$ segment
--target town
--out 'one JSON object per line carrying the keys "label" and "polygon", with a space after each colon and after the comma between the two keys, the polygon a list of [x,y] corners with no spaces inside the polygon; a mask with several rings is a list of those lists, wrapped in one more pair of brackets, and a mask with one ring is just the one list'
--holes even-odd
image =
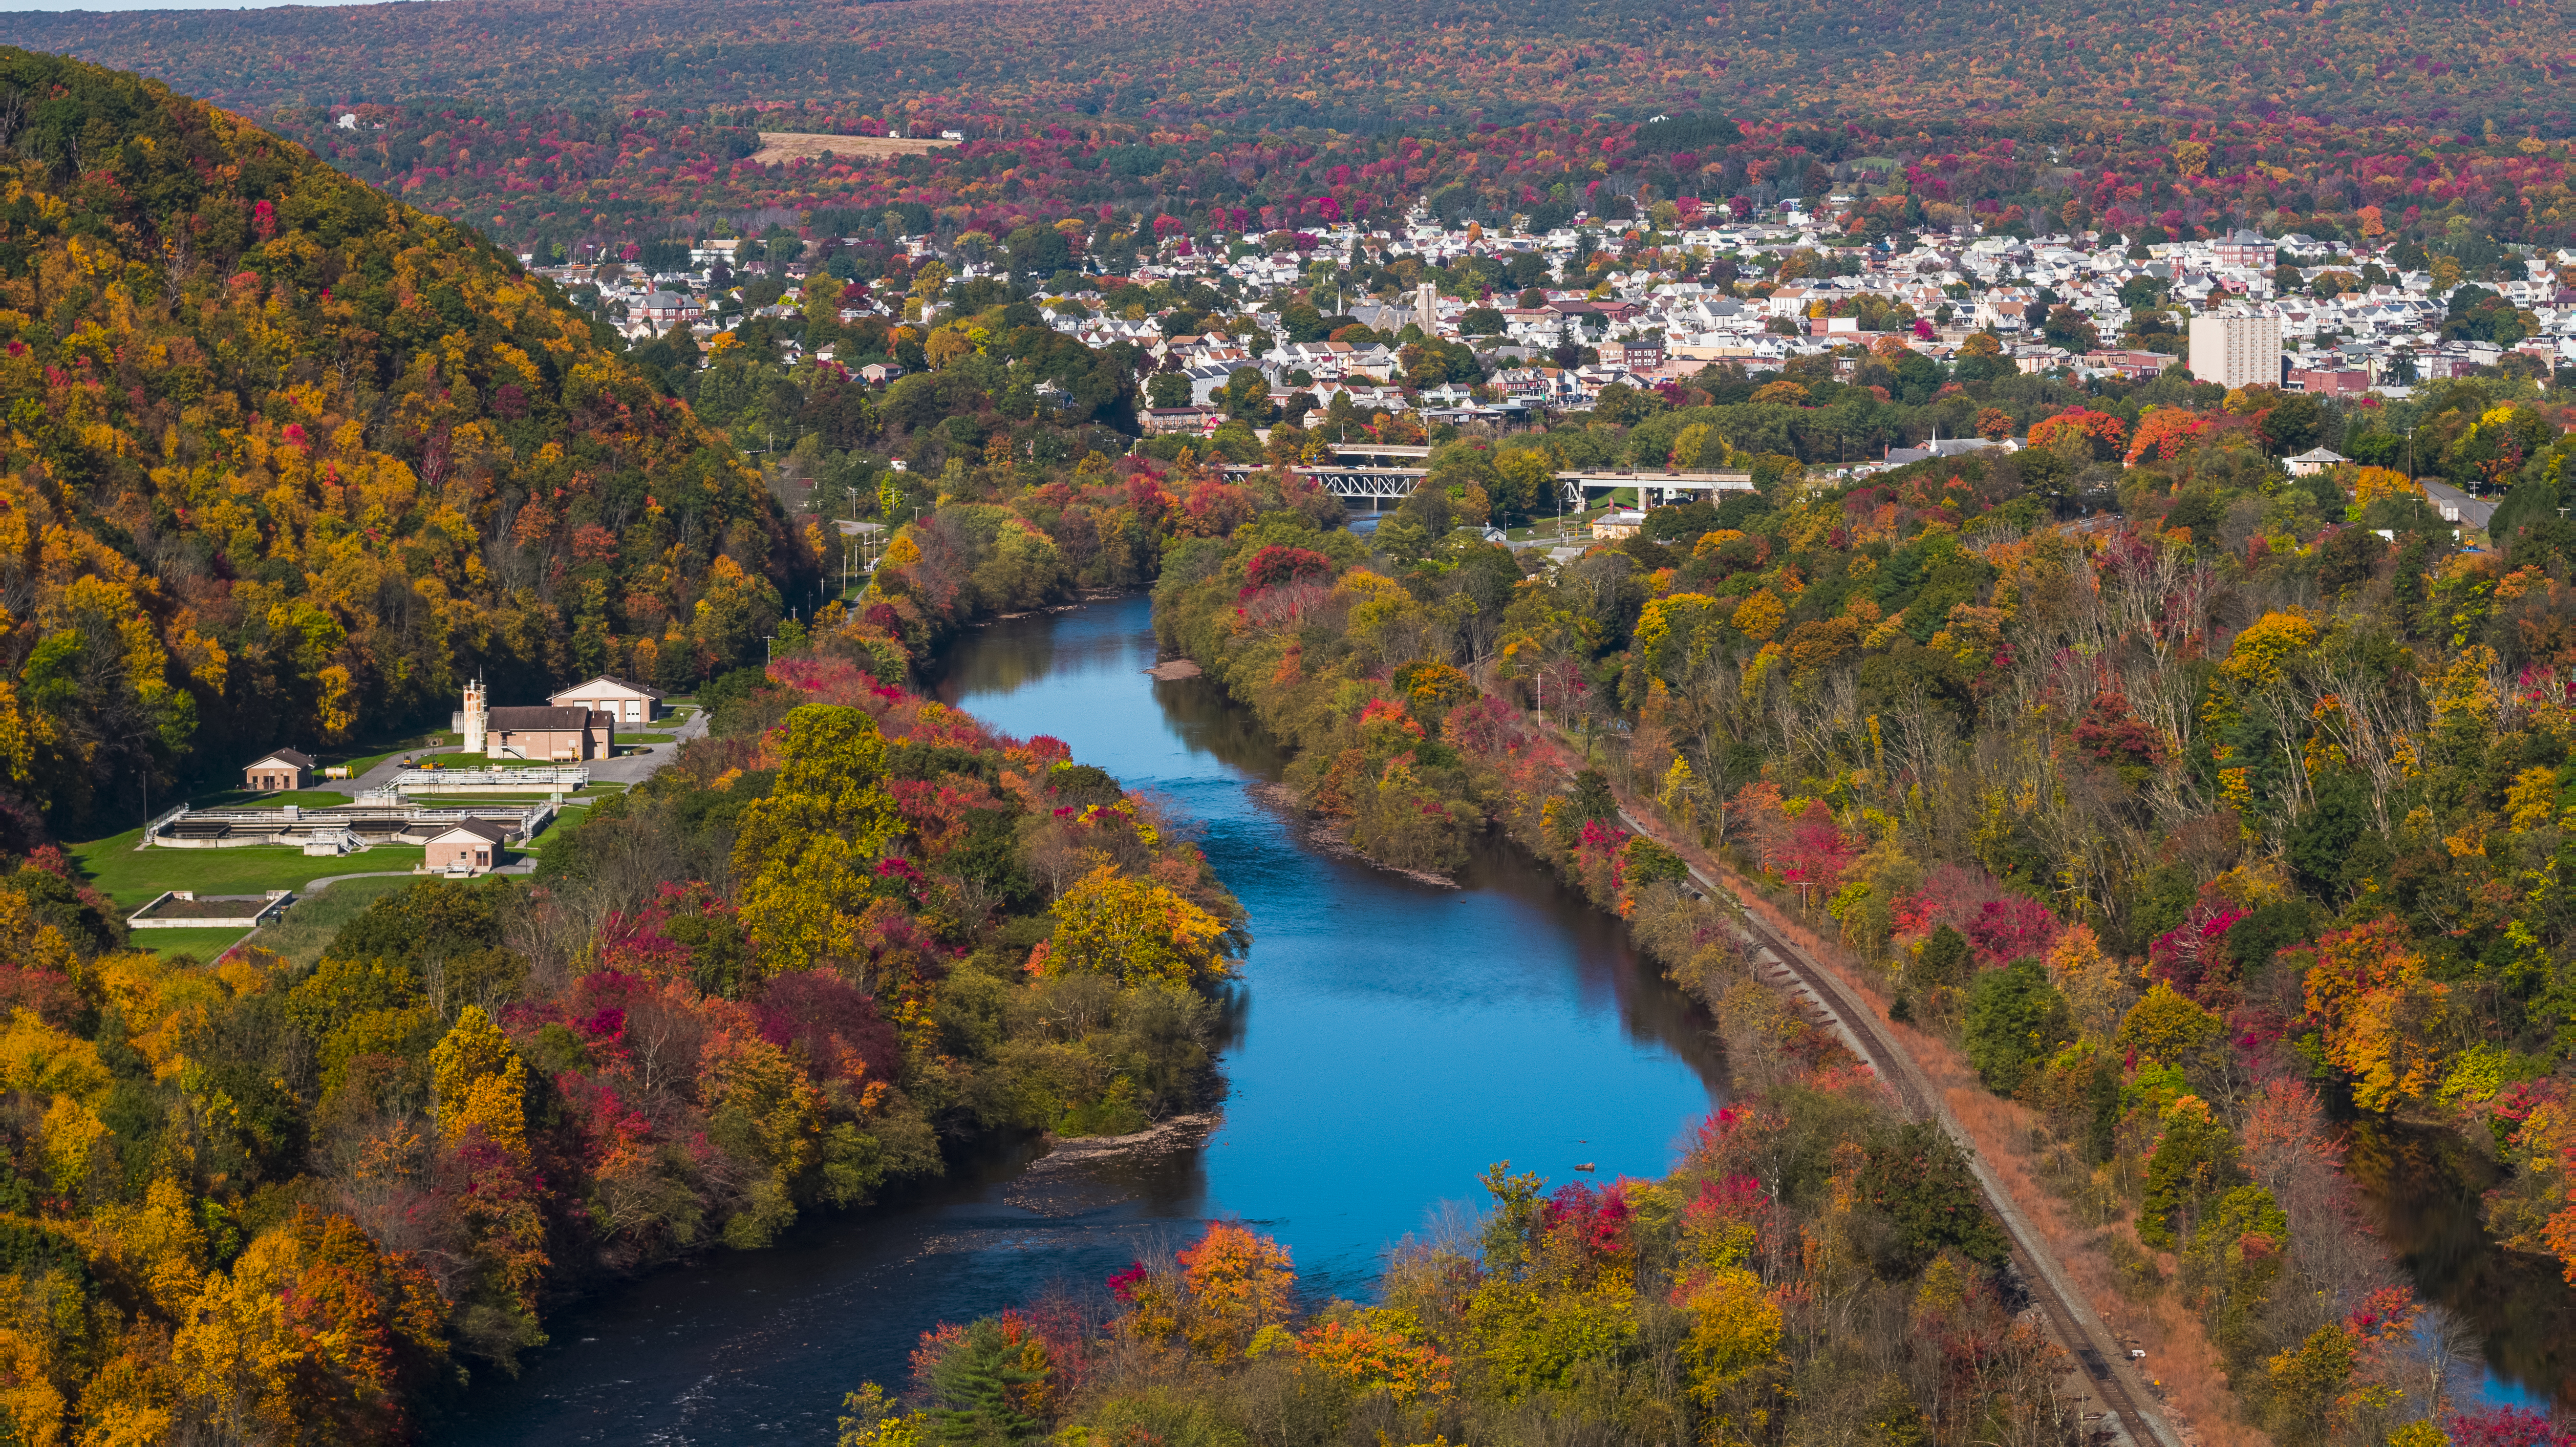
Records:
{"label": "town", "polygon": [[[1590,219],[1543,232],[1444,226],[1418,210],[1397,227],[1164,238],[1123,277],[1068,264],[1043,281],[1042,310],[1050,326],[1095,348],[1126,344],[1150,370],[1139,418],[1149,435],[1213,434],[1248,367],[1291,420],[1345,404],[1359,416],[1412,413],[1422,424],[1510,421],[1594,407],[1608,387],[1674,387],[1717,365],[1757,377],[1824,356],[1847,378],[1866,348],[1893,342],[1938,363],[1985,357],[1987,367],[2081,382],[2151,378],[2180,365],[2199,381],[2336,398],[2402,398],[2424,381],[2518,372],[2550,385],[2576,381],[2576,249],[2509,254],[2481,281],[2407,243],[2380,246],[2238,231],[2201,241],[2148,241],[2097,232],[2021,237],[1976,226],[1854,244],[1830,211],[1809,216],[1792,200],[1741,220],[1663,203],[1637,223]],[[770,318],[779,363],[828,367],[875,386],[932,362],[928,341],[945,319],[938,288],[1008,271],[990,237],[903,237],[914,280],[907,290],[860,282],[841,238],[786,238],[781,227],[765,239],[718,238],[660,246],[672,269],[596,260],[539,268],[638,345],[681,329],[710,357],[747,323]],[[846,278],[836,315],[844,325],[882,322],[883,350],[866,356],[799,344],[805,282],[819,274]],[[1436,381],[1419,364],[1424,343],[1437,347]]]}

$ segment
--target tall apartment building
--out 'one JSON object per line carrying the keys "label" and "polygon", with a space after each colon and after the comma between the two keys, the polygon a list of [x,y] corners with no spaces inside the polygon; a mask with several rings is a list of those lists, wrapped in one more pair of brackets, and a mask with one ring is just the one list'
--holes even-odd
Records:
{"label": "tall apartment building", "polygon": [[2282,381],[2281,325],[2277,317],[2201,314],[2190,322],[2188,366],[2196,380],[2236,388],[2248,386],[2279,386]]}

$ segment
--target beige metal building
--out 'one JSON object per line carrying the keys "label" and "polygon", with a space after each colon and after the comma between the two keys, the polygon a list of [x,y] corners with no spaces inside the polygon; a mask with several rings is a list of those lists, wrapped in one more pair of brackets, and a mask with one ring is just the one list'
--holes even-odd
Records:
{"label": "beige metal building", "polygon": [[316,761],[296,749],[288,748],[268,753],[245,767],[245,789],[262,792],[299,790],[309,786]]}

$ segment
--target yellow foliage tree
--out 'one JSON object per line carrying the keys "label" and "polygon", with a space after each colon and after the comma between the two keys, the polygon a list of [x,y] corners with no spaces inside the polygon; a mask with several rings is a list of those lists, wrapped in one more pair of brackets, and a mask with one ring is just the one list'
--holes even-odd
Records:
{"label": "yellow foliage tree", "polygon": [[1780,600],[1768,590],[1752,592],[1734,611],[1731,620],[1734,626],[1752,640],[1759,641],[1769,639],[1786,620],[1787,608]]}
{"label": "yellow foliage tree", "polygon": [[139,1289],[174,1320],[186,1317],[205,1281],[208,1242],[184,1186],[164,1175],[151,1182],[141,1204],[105,1206],[89,1222],[85,1240],[101,1266]]}
{"label": "yellow foliage tree", "polygon": [[93,1045],[48,1025],[33,1012],[21,1007],[12,1011],[6,1028],[0,1030],[0,1087],[42,1096],[68,1095],[89,1105],[102,1100],[114,1082]]}
{"label": "yellow foliage tree", "polygon": [[788,714],[781,772],[770,795],[745,809],[732,858],[741,885],[741,917],[759,950],[759,963],[768,972],[807,969],[826,956],[851,952],[858,919],[867,907],[870,877],[879,855],[904,828],[882,788],[884,741],[873,718],[856,708],[808,705]]}
{"label": "yellow foliage tree", "polygon": [[825,1104],[820,1090],[786,1053],[762,1037],[727,1031],[712,1034],[703,1049],[699,1071],[700,1089],[710,1108],[714,1136],[738,1154],[766,1165],[770,1175],[753,1185],[751,1202],[727,1221],[727,1243],[745,1249],[762,1246],[796,1217],[792,1194],[796,1181],[819,1157]]}
{"label": "yellow foliage tree", "polygon": [[2447,987],[2425,976],[2423,958],[2411,946],[2404,924],[2384,918],[2322,936],[2303,983],[2308,1020],[2320,1027],[2329,1061],[2352,1077],[2355,1102],[2367,1109],[2384,1111],[2420,1099],[2441,1081],[2441,1042],[2449,1007]]}
{"label": "yellow foliage tree", "polygon": [[430,1065],[437,1118],[442,1136],[453,1140],[471,1127],[480,1127],[487,1138],[520,1156],[525,1156],[525,1065],[508,1041],[479,1006],[468,1005],[452,1029],[431,1052]]}
{"label": "yellow foliage tree", "polygon": [[2360,467],[2353,474],[2354,506],[2364,508],[2383,497],[2400,496],[2423,496],[2421,486],[2405,473],[2393,469],[2374,467]]}
{"label": "yellow foliage tree", "polygon": [[1784,1315],[1752,1271],[1738,1268],[1715,1271],[1689,1285],[1680,1301],[1690,1316],[1690,1330],[1682,1350],[1691,1367],[1690,1395],[1713,1408],[1727,1389],[1778,1357],[1784,1330]]}
{"label": "yellow foliage tree", "polygon": [[2246,690],[2259,690],[2277,687],[2290,660],[2314,647],[2318,636],[2314,623],[2299,609],[2269,611],[2237,636],[2220,668],[2223,674]]}
{"label": "yellow foliage tree", "polygon": [[2044,964],[2085,1038],[2106,1041],[2119,1026],[2130,991],[2120,963],[2104,951],[2090,926],[2079,922],[2061,934],[2045,958]]}
{"label": "yellow foliage tree", "polygon": [[2192,1058],[2221,1037],[2225,1024],[2215,1015],[2173,989],[2169,983],[2158,980],[2123,1018],[2113,1043],[2125,1049],[2135,1049],[2152,1059],[2177,1065]]}
{"label": "yellow foliage tree", "polygon": [[1225,923],[1161,885],[1119,874],[1115,867],[1103,864],[1078,881],[1053,905],[1056,922],[1047,967],[1116,976],[1129,985],[1154,980],[1182,986],[1226,975],[1228,967],[1223,951]]}

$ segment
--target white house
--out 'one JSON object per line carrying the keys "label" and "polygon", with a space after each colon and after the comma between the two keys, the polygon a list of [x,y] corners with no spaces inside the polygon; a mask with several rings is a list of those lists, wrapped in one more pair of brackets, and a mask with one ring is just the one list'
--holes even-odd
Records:
{"label": "white house", "polygon": [[2321,446],[2308,452],[2284,458],[2287,469],[2293,476],[2307,476],[2319,473],[2350,460]]}
{"label": "white house", "polygon": [[611,715],[619,724],[632,725],[649,723],[659,716],[659,707],[664,695],[659,691],[604,674],[550,695],[549,704],[557,708],[577,707]]}

